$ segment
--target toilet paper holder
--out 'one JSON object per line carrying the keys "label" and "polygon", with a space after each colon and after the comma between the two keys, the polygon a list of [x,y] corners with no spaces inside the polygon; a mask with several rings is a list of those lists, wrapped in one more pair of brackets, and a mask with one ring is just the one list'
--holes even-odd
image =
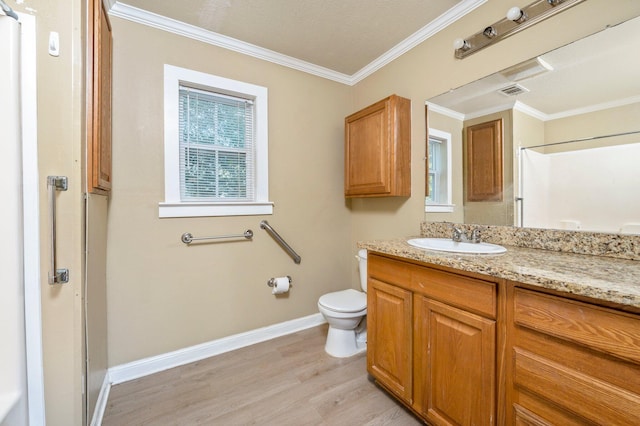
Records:
{"label": "toilet paper holder", "polygon": [[[276,278],[270,278],[267,283],[268,286],[270,287],[274,287],[276,282]],[[287,275],[286,278],[288,279],[290,288],[292,288],[292,281],[291,277]]]}

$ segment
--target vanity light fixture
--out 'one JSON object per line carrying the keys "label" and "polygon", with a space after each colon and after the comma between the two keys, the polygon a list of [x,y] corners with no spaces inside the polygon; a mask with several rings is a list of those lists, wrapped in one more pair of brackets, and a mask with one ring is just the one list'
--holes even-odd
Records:
{"label": "vanity light fixture", "polygon": [[585,0],[537,0],[532,3],[522,8],[516,6],[509,9],[505,18],[487,27],[473,35],[464,39],[457,39],[454,43],[455,57],[461,59],[522,30],[554,15],[584,1]]}

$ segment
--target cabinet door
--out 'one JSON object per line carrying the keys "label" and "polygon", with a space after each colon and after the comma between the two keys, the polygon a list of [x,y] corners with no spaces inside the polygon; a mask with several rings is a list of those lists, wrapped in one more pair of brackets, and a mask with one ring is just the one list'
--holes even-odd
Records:
{"label": "cabinet door", "polygon": [[415,318],[414,347],[415,369],[415,399],[414,408],[425,416],[428,421],[438,425],[495,425],[496,409],[495,345],[495,321],[490,320],[421,296],[415,296]]}
{"label": "cabinet door", "polygon": [[383,386],[409,404],[412,400],[412,376],[411,359],[412,337],[412,295],[410,291],[370,278],[368,282],[368,304],[367,323],[368,327],[367,346],[367,367],[370,374]]}
{"label": "cabinet door", "polygon": [[111,28],[107,13],[101,0],[91,0],[94,18],[92,22],[91,36],[93,41],[91,53],[93,60],[91,66],[91,80],[92,96],[88,113],[91,114],[89,118],[87,152],[87,184],[89,192],[104,193],[111,189],[111,169],[112,165],[111,148],[112,132],[111,109],[112,39]]}
{"label": "cabinet door", "polygon": [[387,142],[389,135],[387,102],[380,102],[366,109],[364,113],[346,122],[345,134],[346,142],[345,153],[346,157],[345,170],[345,195],[366,194],[379,194],[390,193],[391,189],[390,182],[390,164],[385,160],[389,158],[389,146]]}
{"label": "cabinet door", "polygon": [[345,118],[345,197],[353,197],[410,196],[410,149],[411,145],[410,124],[410,100],[393,95]]}
{"label": "cabinet door", "polygon": [[502,118],[468,127],[466,133],[466,200],[475,202],[482,201],[503,201],[503,152],[502,129]]}

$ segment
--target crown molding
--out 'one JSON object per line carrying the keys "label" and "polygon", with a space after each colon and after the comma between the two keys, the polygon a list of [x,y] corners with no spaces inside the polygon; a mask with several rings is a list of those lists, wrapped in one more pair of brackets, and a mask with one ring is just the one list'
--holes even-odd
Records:
{"label": "crown molding", "polygon": [[496,113],[510,110],[515,107],[515,101],[510,102],[494,106],[481,110],[475,111],[471,113],[465,115],[465,120],[473,119],[487,115]]}
{"label": "crown molding", "polygon": [[425,102],[428,108],[428,112],[435,112],[448,117],[452,118],[456,120],[463,121],[465,120],[465,114],[464,114],[436,104],[428,102]]}
{"label": "crown molding", "polygon": [[542,112],[530,106],[519,101],[516,101],[514,105],[513,104],[513,109],[535,118],[544,121],[549,121],[549,115]]}
{"label": "crown molding", "polygon": [[553,114],[548,114],[546,120],[553,120],[594,112],[623,106],[636,103],[640,103],[640,96],[634,96],[609,102],[597,104],[575,109],[565,111]]}
{"label": "crown molding", "polygon": [[426,101],[430,112],[431,111],[462,121],[473,119],[494,113],[512,109],[523,113],[542,121],[548,121],[560,119],[624,106],[637,103],[640,103],[640,96],[635,96],[610,102],[602,103],[552,114],[547,114],[519,101],[507,103],[466,114]]}
{"label": "crown molding", "polygon": [[418,45],[448,26],[474,10],[489,0],[464,0],[459,3],[419,30],[351,76],[352,81],[352,85],[357,83]]}
{"label": "crown molding", "polygon": [[124,19],[164,31],[189,38],[277,64],[318,76],[344,84],[352,84],[350,76],[282,54],[248,43],[229,37],[189,24],[124,4],[118,1],[109,11],[109,15]]}
{"label": "crown molding", "polygon": [[125,4],[115,0],[103,0],[111,6],[109,12],[111,16],[117,17],[196,40],[287,67],[351,86],[357,83],[413,48],[438,32],[483,4],[489,0],[464,0],[406,39],[352,75],[342,73],[263,48],[192,25]]}

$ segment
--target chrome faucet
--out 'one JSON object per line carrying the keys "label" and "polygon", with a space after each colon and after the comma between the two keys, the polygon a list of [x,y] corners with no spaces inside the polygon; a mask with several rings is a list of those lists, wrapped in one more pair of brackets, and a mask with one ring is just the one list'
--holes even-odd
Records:
{"label": "chrome faucet", "polygon": [[452,240],[455,242],[464,242],[468,241],[468,239],[465,231],[461,229],[454,226],[452,226],[453,230],[452,236]]}
{"label": "chrome faucet", "polygon": [[452,225],[452,240],[455,242],[464,242],[481,243],[481,228],[477,227],[472,230],[469,238],[465,230]]}
{"label": "chrome faucet", "polygon": [[474,228],[472,231],[470,241],[473,243],[481,243],[481,232],[480,228]]}

